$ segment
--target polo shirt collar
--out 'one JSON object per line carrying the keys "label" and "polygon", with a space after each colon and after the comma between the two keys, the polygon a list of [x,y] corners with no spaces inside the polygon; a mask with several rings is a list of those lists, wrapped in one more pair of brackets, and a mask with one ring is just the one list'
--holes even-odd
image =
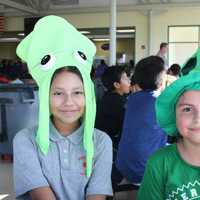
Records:
{"label": "polo shirt collar", "polygon": [[82,123],[80,127],[72,133],[70,135],[66,136],[61,135],[55,127],[51,121],[50,122],[50,140],[52,140],[54,142],[58,142],[62,140],[69,140],[71,143],[76,144],[80,144],[81,140],[82,142],[83,136],[83,130],[84,126],[83,124],[85,123]]}

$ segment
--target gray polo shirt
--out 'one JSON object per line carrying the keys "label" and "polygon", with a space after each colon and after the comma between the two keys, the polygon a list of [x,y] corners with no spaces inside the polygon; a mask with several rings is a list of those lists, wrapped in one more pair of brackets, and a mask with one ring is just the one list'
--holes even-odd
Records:
{"label": "gray polo shirt", "polygon": [[62,200],[84,200],[87,195],[94,195],[99,194],[108,195],[112,195],[111,177],[112,161],[112,143],[109,137],[101,131],[96,129],[94,131],[94,154],[92,175],[88,178],[85,175],[85,151],[83,147],[83,126],[82,126],[69,136],[65,137],[59,134],[51,122],[50,129],[50,147],[47,155],[43,155],[40,151],[35,141],[35,135],[37,128],[25,129],[20,131],[14,138],[14,181],[15,191],[17,199],[30,199],[29,191],[39,187],[50,186],[55,194],[57,199]]}

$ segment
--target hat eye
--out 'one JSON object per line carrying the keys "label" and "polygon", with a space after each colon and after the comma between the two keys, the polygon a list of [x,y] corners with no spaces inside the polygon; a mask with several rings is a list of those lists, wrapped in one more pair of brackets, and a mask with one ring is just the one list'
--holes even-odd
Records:
{"label": "hat eye", "polygon": [[194,57],[190,59],[189,60],[182,69],[182,71],[181,69],[182,75],[186,75],[192,70],[196,67],[197,59],[198,58]]}
{"label": "hat eye", "polygon": [[86,55],[82,52],[80,51],[76,51],[74,55],[75,57],[80,63],[85,64],[86,63],[87,59]]}
{"label": "hat eye", "polygon": [[47,54],[49,55],[46,55],[41,59],[40,66],[43,70],[48,70],[52,68],[55,63],[56,59],[54,55]]}

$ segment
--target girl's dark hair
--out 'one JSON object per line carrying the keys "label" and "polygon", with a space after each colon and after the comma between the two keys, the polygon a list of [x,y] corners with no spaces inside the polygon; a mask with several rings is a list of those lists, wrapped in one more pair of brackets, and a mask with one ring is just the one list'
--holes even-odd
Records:
{"label": "girl's dark hair", "polygon": [[108,67],[103,74],[101,80],[102,78],[102,82],[104,86],[109,91],[113,91],[115,90],[114,83],[117,82],[119,83],[121,79],[122,74],[127,72],[126,71],[125,68],[121,66],[110,66],[112,67]]}
{"label": "girl's dark hair", "polygon": [[76,74],[76,76],[77,74],[83,83],[83,79],[82,76],[80,72],[77,68],[78,67],[72,66],[66,66],[68,67],[63,67],[56,70],[55,71],[51,80],[51,85],[52,83],[52,82],[56,76],[57,75],[62,72],[65,71],[71,72]]}
{"label": "girl's dark hair", "polygon": [[141,89],[145,90],[149,89],[154,90],[158,88],[158,82],[159,76],[162,71],[164,71],[164,63],[163,59],[157,56],[150,56],[148,57],[143,59],[139,61],[136,65],[134,74],[132,78],[131,82],[138,84]]}
{"label": "girl's dark hair", "polygon": [[174,76],[178,76],[180,73],[181,69],[180,65],[175,63],[176,64],[172,64],[168,70],[169,73],[171,71]]}

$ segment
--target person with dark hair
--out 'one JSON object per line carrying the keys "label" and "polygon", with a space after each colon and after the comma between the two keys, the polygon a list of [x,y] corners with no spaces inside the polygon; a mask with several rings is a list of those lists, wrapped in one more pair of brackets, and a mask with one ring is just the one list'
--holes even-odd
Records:
{"label": "person with dark hair", "polygon": [[162,79],[164,74],[163,68],[164,64],[164,62],[160,57],[156,56],[150,56],[138,62],[135,69],[135,72],[132,78],[140,87],[143,90],[148,90],[148,89],[152,90],[156,90],[160,87],[162,83]]}
{"label": "person with dark hair", "polygon": [[176,77],[177,78],[178,78],[180,74],[181,68],[179,64],[173,63],[175,64],[172,64],[168,70],[168,72],[167,73],[171,75]]}
{"label": "person with dark hair", "polygon": [[23,82],[24,81],[20,80],[21,71],[20,68],[16,66],[12,66],[10,69],[9,73],[8,74],[10,80],[9,83],[16,84],[23,84]]}
{"label": "person with dark hair", "polygon": [[[17,55],[27,63],[30,72],[38,86],[39,105],[38,122],[36,126],[23,129],[17,133],[13,141],[14,163],[13,162],[14,186],[16,195],[16,199],[28,200],[105,200],[107,196],[112,196],[111,174],[112,164],[112,142],[108,135],[101,131],[94,128],[96,110],[96,106],[94,88],[90,75],[93,60],[96,50],[95,45],[86,37],[79,32],[63,18],[51,15],[42,18],[37,22],[33,31],[20,42],[17,48]],[[43,30],[49,30],[48,34]]]}
{"label": "person with dark hair", "polygon": [[135,81],[134,76],[132,76],[131,79],[130,92],[133,93],[141,90],[141,89],[137,83]]}
{"label": "person with dark hair", "polygon": [[160,44],[160,48],[157,54],[155,55],[161,57],[163,59],[164,63],[165,70],[167,70],[169,66],[167,57],[166,56],[168,49],[168,43],[163,42]]}
{"label": "person with dark hair", "polygon": [[8,84],[9,82],[8,76],[6,75],[5,75],[4,71],[4,67],[1,67],[0,70],[0,84]]}
{"label": "person with dark hair", "polygon": [[163,86],[161,90],[163,90],[176,80],[179,78],[180,73],[181,69],[180,65],[176,64],[172,64],[170,68],[168,69],[166,74],[165,75],[164,79],[163,80]]}
{"label": "person with dark hair", "polygon": [[132,82],[137,85],[137,91],[131,94],[128,99],[126,111],[124,121],[122,134],[118,150],[116,165],[118,169],[122,174],[128,182],[135,184],[140,184],[142,179],[146,164],[147,160],[151,154],[161,147],[165,146],[166,142],[166,137],[163,131],[157,123],[155,113],[155,101],[158,94],[157,90],[161,87],[162,83],[162,78],[164,74],[164,64],[163,60],[159,57],[155,56],[150,56],[139,61],[136,65],[135,71]]}
{"label": "person with dark hair", "polygon": [[117,148],[120,136],[121,136],[122,127],[124,116],[125,110],[126,96],[130,91],[130,80],[127,75],[125,70],[124,67],[116,66],[112,66],[107,69],[104,73],[102,77],[102,81],[104,86],[106,87],[107,91],[104,95],[101,100],[97,105],[97,111],[96,118],[95,127],[101,130],[106,132],[111,138],[113,142],[113,147]]}
{"label": "person with dark hair", "polygon": [[108,67],[108,65],[106,64],[104,59],[101,59],[100,63],[97,67],[95,71],[95,78],[98,78],[102,76],[104,72]]}
{"label": "person with dark hair", "polygon": [[116,154],[118,147],[118,145],[121,135],[125,111],[125,106],[127,99],[126,93],[127,95],[130,90],[130,80],[127,75],[124,67],[118,66],[112,66],[107,69],[104,73],[102,77],[102,81],[104,85],[107,90],[102,98],[100,102],[97,103],[97,112],[96,117],[95,128],[99,129],[105,132],[109,135],[112,140],[113,144],[113,156],[112,179],[112,183],[113,187],[122,180],[122,176],[116,168],[115,164]]}

